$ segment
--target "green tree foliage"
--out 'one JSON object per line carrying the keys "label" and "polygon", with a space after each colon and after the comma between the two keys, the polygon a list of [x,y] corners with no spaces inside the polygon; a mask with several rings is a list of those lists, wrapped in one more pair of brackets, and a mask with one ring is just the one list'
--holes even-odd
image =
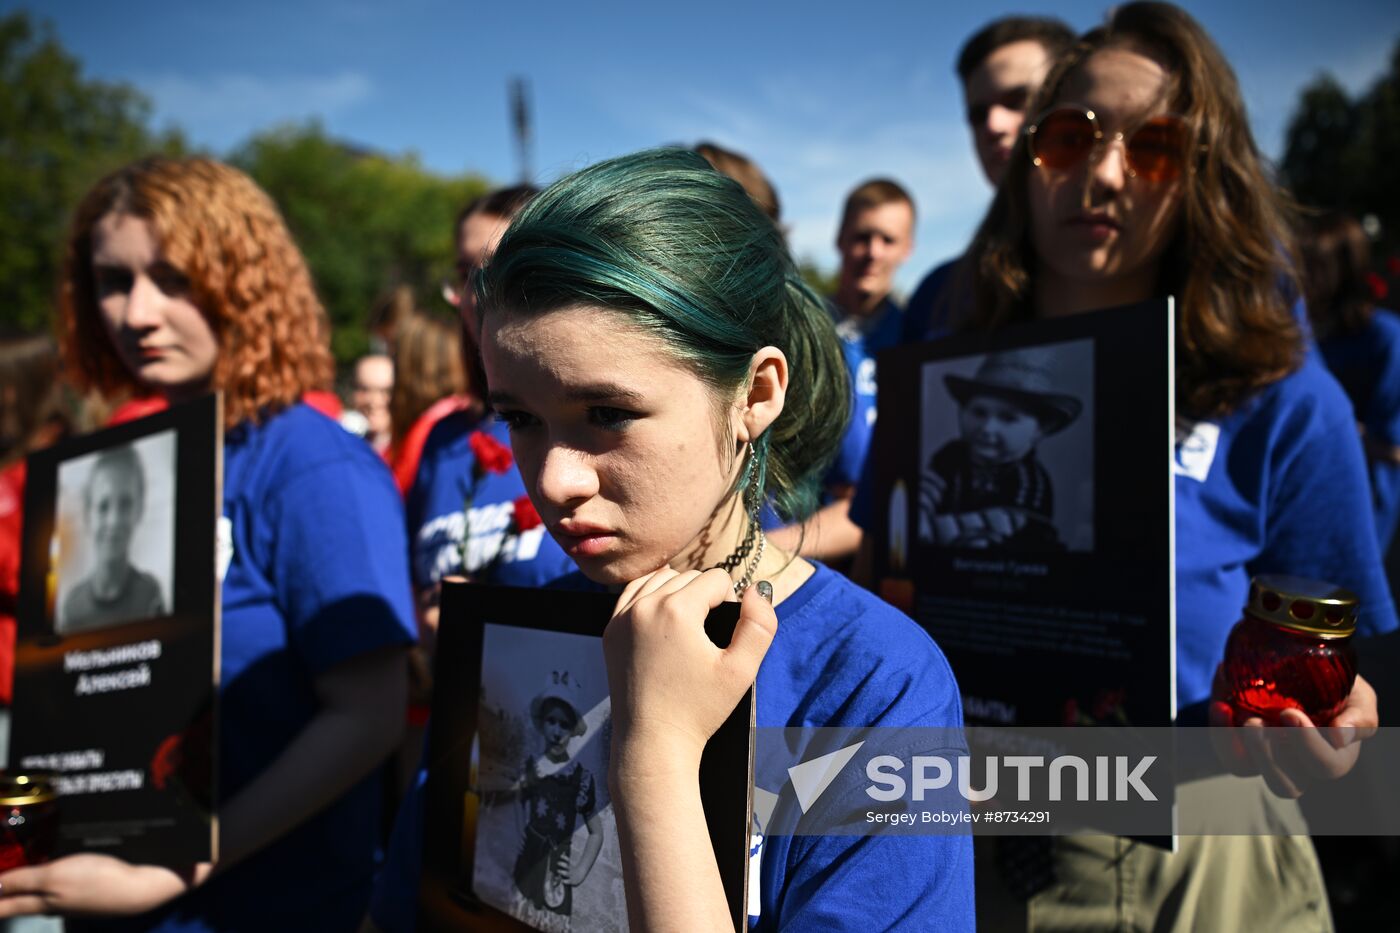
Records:
{"label": "green tree foliage", "polygon": [[1381,218],[1383,229],[1383,239],[1392,253],[1400,250],[1400,41],[1392,52],[1390,69],[1357,104],[1360,112],[1356,145],[1359,152],[1366,154],[1358,162],[1356,170],[1370,176],[1364,180],[1374,204],[1369,210]]}
{"label": "green tree foliage", "polygon": [[258,134],[232,154],[230,161],[249,173],[276,200],[310,266],[332,324],[333,346],[338,362],[346,364],[368,349],[368,320],[375,302],[397,284],[410,284],[430,311],[439,309],[439,284],[451,274],[455,257],[452,226],[457,210],[489,187],[485,179],[475,175],[440,176],[424,169],[413,155],[394,158],[361,151],[328,137],[317,123],[282,127]]}
{"label": "green tree foliage", "polygon": [[1322,75],[1303,90],[1289,126],[1281,168],[1287,185],[1300,202],[1311,207],[1346,211],[1357,216],[1374,215],[1381,221],[1383,251],[1392,252],[1400,248],[1400,143],[1400,42],[1391,56],[1390,69],[1371,88],[1353,100],[1331,75]]}
{"label": "green tree foliage", "polygon": [[0,206],[0,329],[36,332],[51,326],[52,303],[69,215],[82,195],[101,175],[153,149],[181,150],[179,134],[152,135],[147,128],[150,103],[130,86],[85,79],[80,64],[57,43],[48,27],[35,25],[26,13],[18,12],[0,17]]}
{"label": "green tree foliage", "polygon": [[[453,267],[452,221],[458,209],[489,186],[477,175],[440,176],[425,170],[414,156],[392,157],[361,151],[331,138],[315,123],[278,128],[256,135],[230,155],[229,160],[250,173],[276,200],[306,256],[333,325],[333,345],[339,362],[348,362],[368,348],[367,320],[376,299],[398,284],[410,284],[430,309],[441,303],[438,286]],[[70,215],[85,192],[103,175],[150,152],[183,153],[187,148],[179,132],[152,133],[150,101],[131,86],[86,79],[78,61],[61,47],[50,29],[21,12],[0,16],[0,330],[37,331],[51,327],[53,295]]]}
{"label": "green tree foliage", "polygon": [[1329,75],[1324,74],[1303,90],[1297,109],[1290,124],[1283,169],[1291,185],[1294,196],[1306,203],[1331,205],[1350,200],[1350,180],[1344,170],[1345,163],[1354,156],[1350,143],[1356,128],[1357,113],[1345,90]]}

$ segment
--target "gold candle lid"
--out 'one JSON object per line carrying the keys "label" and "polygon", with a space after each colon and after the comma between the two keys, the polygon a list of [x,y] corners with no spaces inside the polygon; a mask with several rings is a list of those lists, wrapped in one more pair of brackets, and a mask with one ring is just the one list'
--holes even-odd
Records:
{"label": "gold candle lid", "polygon": [[21,806],[47,802],[55,799],[56,795],[51,778],[47,774],[29,773],[0,774],[0,806],[8,807]]}
{"label": "gold candle lid", "polygon": [[1291,630],[1324,638],[1344,638],[1353,635],[1358,621],[1359,599],[1354,593],[1326,582],[1284,575],[1259,575],[1252,580],[1246,612],[1250,615]]}

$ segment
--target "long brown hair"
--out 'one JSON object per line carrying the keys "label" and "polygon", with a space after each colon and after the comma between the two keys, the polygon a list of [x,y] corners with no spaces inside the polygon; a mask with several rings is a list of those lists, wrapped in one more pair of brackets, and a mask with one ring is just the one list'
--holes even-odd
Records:
{"label": "long brown hair", "polygon": [[1374,297],[1367,278],[1371,262],[1370,242],[1360,223],[1351,216],[1336,212],[1328,212],[1306,219],[1299,240],[1303,277],[1303,285],[1310,319],[1316,336],[1320,339],[1334,333],[1347,334],[1358,332],[1366,326],[1374,312]]}
{"label": "long brown hair", "polygon": [[[1289,205],[1269,177],[1253,139],[1235,75],[1218,47],[1190,15],[1168,3],[1138,2],[1115,8],[1104,26],[1086,33],[1052,68],[1030,112],[1041,113],[1056,101],[1068,78],[1096,51],[1125,46],[1155,58],[1169,75],[1169,108],[1185,120],[1191,145],[1183,173],[1180,218],[1160,264],[1158,293],[1175,295],[1179,303],[1176,356],[1178,409],[1197,418],[1228,411],[1253,391],[1286,376],[1301,363],[1304,337],[1290,307],[1289,292],[1296,294]],[[986,329],[1034,317],[1034,249],[1030,238],[1027,176],[1034,169],[1024,133],[1011,154],[1006,178],[968,253],[975,263],[975,309],[967,328]]]}
{"label": "long brown hair", "polygon": [[304,260],[270,197],[242,172],[211,159],[155,157],[133,163],[101,180],[81,201],[70,229],[59,296],[60,339],[75,381],[105,393],[150,391],[123,364],[104,328],[99,311],[91,261],[94,227],[109,214],[127,214],[147,221],[163,259],[189,278],[191,300],[205,315],[218,340],[219,353],[211,384],[225,393],[225,426],[230,428],[296,402],[308,390],[329,388],[334,377],[327,322]]}
{"label": "long brown hair", "polygon": [[[406,315],[395,334],[394,370],[395,378],[390,404],[392,427],[391,451],[396,449],[417,420],[429,407],[444,398],[464,394],[468,388],[462,353],[462,329],[459,324],[419,311]],[[410,303],[411,292],[407,292]]]}

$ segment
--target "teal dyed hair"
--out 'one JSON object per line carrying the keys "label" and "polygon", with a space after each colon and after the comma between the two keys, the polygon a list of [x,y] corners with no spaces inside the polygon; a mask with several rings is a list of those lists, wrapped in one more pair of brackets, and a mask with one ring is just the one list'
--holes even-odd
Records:
{"label": "teal dyed hair", "polygon": [[850,381],[832,320],[819,298],[800,279],[778,229],[736,182],[714,170],[702,157],[685,149],[653,149],[602,162],[562,179],[538,196],[516,216],[475,284],[481,313],[539,314],[577,305],[597,305],[618,312],[663,341],[677,360],[710,385],[725,409],[747,385],[754,353],[769,344],[783,350],[790,366],[785,411],[753,445],[761,488],[784,520],[801,520],[814,510],[822,476],[836,452],[850,413]]}

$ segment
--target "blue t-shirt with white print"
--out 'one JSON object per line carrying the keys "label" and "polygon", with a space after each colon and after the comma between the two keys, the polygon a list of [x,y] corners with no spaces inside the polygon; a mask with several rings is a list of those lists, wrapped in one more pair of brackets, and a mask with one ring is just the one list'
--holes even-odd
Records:
{"label": "blue t-shirt with white print", "polygon": [[502,473],[476,469],[477,460],[471,446],[470,435],[477,430],[509,448],[509,427],[492,415],[479,420],[469,411],[458,411],[435,424],[425,443],[419,470],[406,502],[414,585],[425,589],[440,582],[444,576],[466,572],[486,582],[536,588],[577,569],[574,563],[555,542],[543,525],[518,533],[513,528],[514,503],[527,495],[522,478],[514,463]]}
{"label": "blue t-shirt with white print", "polygon": [[[962,723],[960,695],[949,665],[931,638],[905,615],[818,563],[813,576],[777,607],[778,631],[758,673],[756,722],[759,727],[841,726],[959,727]],[[971,836],[849,836],[772,836],[761,841],[757,897],[750,900],[751,930],[972,930],[975,925]],[[423,782],[427,773],[420,771],[418,785],[401,806],[386,865],[375,890],[370,916],[383,933],[405,933],[414,929],[423,833]],[[557,581],[558,585],[579,588],[581,574]]]}
{"label": "blue t-shirt with white print", "polygon": [[[224,449],[223,514],[219,529],[222,584],[218,792],[227,802],[259,775],[295,740],[319,710],[314,679],[343,663],[374,650],[411,644],[416,639],[400,498],[386,465],[366,444],[317,411],[299,403],[256,424],[247,423],[227,432]],[[69,921],[71,929],[194,931],[219,930],[355,930],[364,912],[379,855],[382,792],[377,770],[290,832],[161,910],[132,919]]]}

